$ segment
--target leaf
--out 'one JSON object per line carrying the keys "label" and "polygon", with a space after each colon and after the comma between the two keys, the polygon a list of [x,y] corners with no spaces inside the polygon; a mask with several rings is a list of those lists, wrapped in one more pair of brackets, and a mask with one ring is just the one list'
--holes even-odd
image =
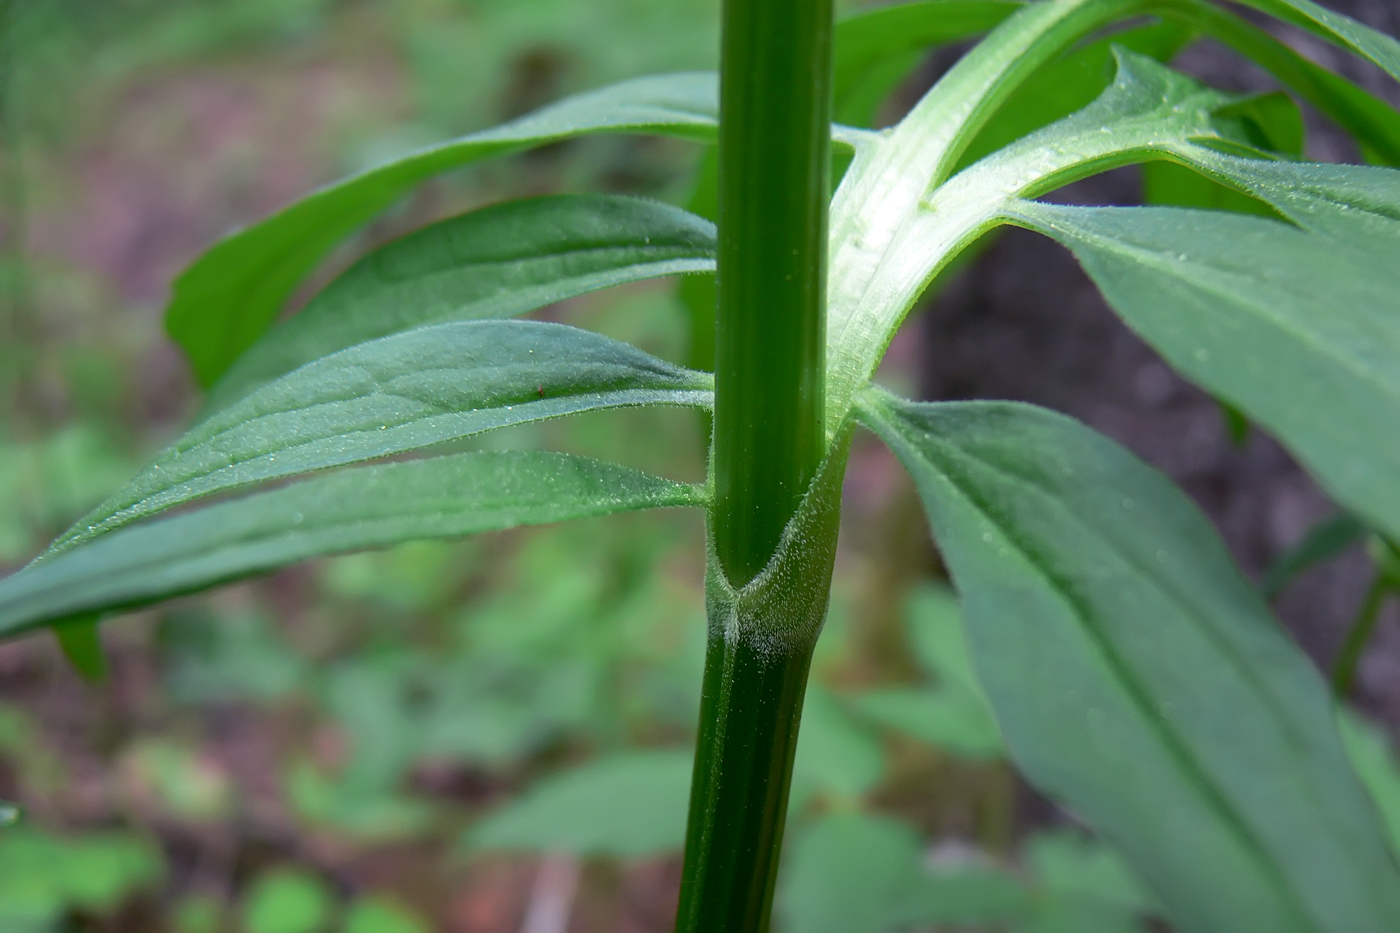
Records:
{"label": "leaf", "polygon": [[962,694],[921,688],[889,688],[864,692],[852,698],[852,705],[863,717],[934,745],[960,757],[975,760],[990,760],[1003,757],[1001,737],[990,710]]}
{"label": "leaf", "polygon": [[[832,204],[833,244],[828,327],[828,430],[841,423],[855,394],[871,377],[900,322],[926,287],[958,254],[1003,222],[1003,215],[1016,197],[1042,193],[1111,167],[1136,163],[1164,150],[1193,150],[1192,140],[1209,141],[1216,135],[1214,113],[1233,99],[1166,68],[1149,58],[1119,47],[1114,51],[1119,67],[1112,85],[1090,106],[982,159],[931,190],[935,180],[928,165],[953,131],[939,125],[937,109],[927,114],[931,126],[901,124],[873,154],[858,159]],[[924,166],[912,174],[909,165]]]}
{"label": "leaf", "polygon": [[333,905],[332,895],[327,886],[320,878],[300,870],[284,869],[265,874],[256,881],[248,895],[244,910],[244,923],[247,933],[321,933],[329,921]]}
{"label": "leaf", "polygon": [[823,793],[837,800],[858,799],[876,786],[884,775],[885,767],[884,755],[877,736],[845,710],[835,695],[818,683],[809,683],[805,697],[793,769],[790,810],[799,811],[814,793]]}
{"label": "leaf", "polygon": [[1060,415],[1016,403],[913,404],[871,393],[862,398],[861,418],[885,440],[912,474],[963,603],[974,659],[1013,757],[1033,784],[1077,813],[1127,858],[1183,930],[1383,931],[1400,921],[1400,880],[1338,739],[1330,699],[1318,674],[1279,629],[1204,517],[1169,481],[1108,440]]}
{"label": "leaf", "polygon": [[1376,64],[1396,80],[1400,82],[1400,42],[1349,17],[1325,8],[1312,0],[1239,0],[1242,4],[1259,10],[1300,27],[1351,51]]}
{"label": "leaf", "polygon": [[598,409],[661,404],[708,406],[710,377],[677,368],[628,345],[585,331],[553,323],[516,321],[473,321],[429,326],[361,344],[306,365],[270,383],[197,424],[118,493],[71,529],[53,546],[59,552],[156,513],[208,495],[294,475],[406,452],[504,427]]}
{"label": "leaf", "polygon": [[711,72],[643,77],[572,97],[504,125],[431,147],[332,184],[217,243],[177,278],[166,318],[167,331],[188,354],[201,384],[208,386],[268,327],[293,289],[336,243],[381,211],[422,180],[481,159],[578,136],[599,133],[650,133],[700,139],[712,139],[717,123],[717,84]]}
{"label": "leaf", "polygon": [[455,455],[351,469],[119,531],[39,561],[0,582],[0,636],[7,636],[79,613],[134,607],[313,557],[386,546],[412,539],[450,537],[642,508],[701,505],[704,489],[672,482],[618,466],[568,455],[529,451],[498,451]]}
{"label": "leaf", "polygon": [[392,899],[380,896],[372,896],[356,901],[347,914],[343,933],[430,933],[430,926],[421,918]]}
{"label": "leaf", "polygon": [[960,158],[958,168],[964,168],[1048,125],[1069,116],[1090,105],[1113,84],[1121,66],[1115,46],[1161,62],[1168,62],[1195,38],[1191,31],[1179,24],[1167,21],[1125,30],[1080,46],[1045,64],[1007,99],[976,135]]}
{"label": "leaf", "polygon": [[474,826],[463,840],[474,851],[498,849],[559,852],[632,858],[680,850],[684,842],[692,762],[690,751],[672,749],[618,753],[557,774],[536,783],[523,795]]}
{"label": "leaf", "polygon": [[[1142,166],[1143,200],[1146,204],[1232,211],[1274,216],[1270,207],[1255,198],[1183,165],[1167,161],[1151,161]],[[1216,112],[1218,122],[1232,125],[1233,132],[1223,134],[1264,151],[1302,158],[1305,142],[1302,112],[1289,96],[1280,91],[1254,97]],[[1247,434],[1247,423],[1241,424],[1227,405],[1224,413],[1234,432],[1242,437]]]}
{"label": "leaf", "polygon": [[910,826],[885,816],[847,812],[829,815],[803,830],[793,846],[780,879],[777,907],[786,929],[801,933],[879,933],[944,924],[978,924],[1008,920],[1025,914],[1030,900],[1020,884],[1002,871],[976,866],[955,866],[927,872],[922,869],[919,838]]}
{"label": "leaf", "polygon": [[83,678],[92,683],[100,683],[106,678],[107,666],[99,631],[100,615],[93,613],[82,615],[54,627],[55,636],[66,659]]}
{"label": "leaf", "polygon": [[[1265,31],[1205,0],[1188,0],[1172,5],[1166,15],[1220,41],[1241,55],[1272,73],[1278,80],[1354,136],[1369,150],[1390,164],[1400,164],[1400,115],[1392,106],[1348,80],[1309,60]],[[1277,4],[1280,0],[1259,0],[1264,4]]]}
{"label": "leaf", "polygon": [[1131,913],[1148,913],[1155,907],[1154,901],[1114,851],[1101,843],[1073,831],[1040,831],[1027,841],[1023,857],[1036,876],[1038,884],[1061,898],[1074,897],[1097,901],[1122,908]]}
{"label": "leaf", "polygon": [[1393,854],[1400,858],[1400,763],[1397,759],[1394,747],[1384,729],[1379,725],[1368,721],[1349,709],[1339,709],[1339,723],[1343,740],[1350,760],[1358,776],[1368,791],[1379,813]]}
{"label": "leaf", "polygon": [[[1395,289],[1394,258],[1400,248],[1400,220],[1312,197],[1302,188],[1271,200],[1294,218],[1305,213],[1314,233],[1272,221],[1231,214],[1158,208],[1078,208],[1021,202],[1011,210],[1012,218],[1069,246],[1119,316],[1186,378],[1234,406],[1279,438],[1339,503],[1392,535],[1400,535],[1400,432],[1393,430],[1400,413],[1400,371],[1393,364],[1400,355],[1400,290]],[[1394,177],[1393,189],[1400,193],[1400,172],[1387,169],[1360,170]]]}
{"label": "leaf", "polygon": [[861,10],[837,23],[834,38],[834,59],[835,117],[839,122],[856,126],[869,126],[879,106],[931,48],[965,40],[995,27],[1023,5],[1022,0],[920,0]]}
{"label": "leaf", "polygon": [[1337,557],[1364,539],[1367,533],[1365,526],[1348,513],[1339,513],[1317,524],[1309,530],[1302,540],[1279,557],[1271,566],[1259,584],[1259,590],[1266,599],[1272,599],[1295,577],[1309,568]]}
{"label": "leaf", "polygon": [[318,294],[301,312],[274,328],[243,354],[212,389],[204,414],[218,410],[263,383],[337,351],[412,328],[447,321],[513,317],[594,290],[652,277],[713,270],[716,235],[712,224],[676,208],[638,198],[576,194],[509,201],[432,224],[369,254]]}

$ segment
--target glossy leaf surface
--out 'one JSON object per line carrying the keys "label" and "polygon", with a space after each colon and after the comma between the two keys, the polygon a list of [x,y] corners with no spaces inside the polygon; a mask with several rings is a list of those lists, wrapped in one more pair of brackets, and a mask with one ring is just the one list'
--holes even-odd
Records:
{"label": "glossy leaf surface", "polygon": [[444,538],[644,508],[698,505],[705,499],[703,490],[614,465],[563,454],[523,451],[463,454],[350,469],[120,531],[33,563],[0,583],[0,637],[80,613],[133,607],[313,557],[381,547],[413,539]]}
{"label": "glossy leaf surface", "polygon": [[715,233],[713,224],[666,204],[629,197],[582,195],[545,197],[506,202],[433,224],[369,254],[317,295],[301,312],[269,331],[239,359],[212,390],[204,413],[219,409],[262,383],[346,347],[423,325],[445,321],[512,317],[594,290],[658,276],[714,270]]}
{"label": "glossy leaf surface", "polygon": [[430,326],[371,341],[318,360],[268,384],[197,424],[123,489],[86,518],[55,545],[60,550],[202,496],[303,473],[401,453],[503,427],[597,409],[660,404],[705,407],[710,400],[709,376],[680,369],[623,343],[565,325],[528,321],[473,321]]}
{"label": "glossy leaf surface", "polygon": [[1072,809],[1117,847],[1157,892],[1175,923],[1190,931],[1383,931],[1400,921],[1400,883],[1369,804],[1344,756],[1326,688],[1306,658],[1285,638],[1206,520],[1174,485],[1116,445],[1062,415],[1014,403],[913,404],[871,393],[864,398],[862,418],[884,438],[913,475],[963,603],[977,667],[1014,758],[1034,784]]}

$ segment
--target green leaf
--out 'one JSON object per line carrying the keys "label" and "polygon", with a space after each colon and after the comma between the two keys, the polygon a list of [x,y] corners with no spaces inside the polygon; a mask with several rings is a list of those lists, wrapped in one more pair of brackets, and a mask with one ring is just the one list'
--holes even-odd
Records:
{"label": "green leaf", "polygon": [[1173,22],[1159,22],[1119,32],[1083,45],[1047,62],[1003,103],[969,144],[957,163],[959,170],[1019,140],[1031,133],[1091,105],[1104,91],[1113,85],[1120,66],[1115,46],[1161,62],[1168,62],[1195,38],[1189,29]]}
{"label": "green leaf", "polygon": [[1379,66],[1397,81],[1400,81],[1400,42],[1349,17],[1325,8],[1312,0],[1239,0],[1242,4],[1259,10],[1300,27],[1353,52]]}
{"label": "green leaf", "polygon": [[88,613],[54,626],[54,632],[63,654],[76,671],[85,679],[93,683],[100,683],[105,679],[107,672],[106,658],[100,637],[100,613]]}
{"label": "green leaf", "polygon": [[80,613],[137,606],[312,557],[382,547],[412,539],[450,537],[643,508],[700,505],[705,491],[602,462],[568,455],[527,451],[499,451],[455,455],[350,469],[154,522],[127,528],[34,563],[0,583],[0,637]]}
{"label": "green leaf", "polygon": [[266,873],[257,880],[248,895],[244,910],[244,925],[247,933],[323,933],[328,925],[333,906],[333,895],[321,879],[304,871],[288,869]]}
{"label": "green leaf", "polygon": [[[1280,91],[1254,97],[1216,111],[1217,122],[1230,127],[1224,135],[1263,151],[1301,158],[1305,143],[1302,112],[1292,98]],[[1273,211],[1259,200],[1233,187],[1222,184],[1191,168],[1168,161],[1154,161],[1143,164],[1143,199],[1145,204],[1232,211],[1273,216]],[[1241,425],[1227,405],[1224,412],[1233,433],[1243,436],[1247,433],[1247,423]]]}
{"label": "green leaf", "polygon": [[[1165,15],[1223,43],[1247,59],[1271,72],[1278,80],[1353,135],[1370,151],[1390,164],[1400,164],[1400,114],[1390,105],[1346,79],[1304,57],[1265,31],[1205,0],[1180,0],[1164,10]],[[1262,0],[1271,4],[1278,0]]]}
{"label": "green leaf", "polygon": [[676,208],[643,199],[578,194],[509,201],[435,223],[369,254],[312,299],[301,312],[274,328],[243,354],[213,388],[204,414],[223,407],[263,383],[330,354],[364,342],[428,324],[463,320],[513,317],[594,290],[658,276],[714,270],[715,232],[712,224]]}
{"label": "green leaf", "polygon": [[1365,526],[1354,517],[1346,513],[1340,513],[1320,522],[1308,531],[1302,540],[1279,557],[1269,569],[1259,584],[1259,590],[1266,599],[1272,599],[1297,575],[1314,566],[1339,556],[1364,539],[1367,533]]}
{"label": "green leaf", "polygon": [[391,899],[383,897],[368,897],[354,902],[347,915],[343,933],[431,933],[428,923],[411,911]]}
{"label": "green leaf", "polygon": [[1001,223],[1003,214],[1018,195],[1040,194],[1108,168],[1139,162],[1159,152],[1194,149],[1191,140],[1211,141],[1217,135],[1214,112],[1234,99],[1121,47],[1115,51],[1119,67],[1113,83],[1092,105],[993,154],[930,190],[936,178],[927,162],[955,143],[937,108],[918,116],[932,125],[903,123],[884,143],[857,160],[832,205],[833,244],[828,331],[828,430],[841,423],[856,392],[870,379],[898,325],[928,284],[962,251]]}
{"label": "green leaf", "polygon": [[906,620],[914,653],[922,668],[938,681],[934,687],[878,689],[852,697],[852,705],[862,715],[885,726],[934,744],[953,754],[970,759],[994,759],[1004,756],[1001,738],[992,711],[974,671],[964,631],[963,619],[954,594],[942,586],[926,585],[913,591],[906,606]]}
{"label": "green leaf", "polygon": [[823,793],[839,801],[858,799],[876,786],[886,771],[883,750],[876,735],[844,709],[839,699],[820,684],[809,683],[804,700],[791,786],[791,810],[800,810],[813,793]]}
{"label": "green leaf", "polygon": [[463,841],[474,851],[501,849],[635,857],[678,851],[683,844],[693,756],[686,750],[673,749],[615,754],[554,775],[535,784],[525,794],[473,827]]}
{"label": "green leaf", "polygon": [[855,126],[869,126],[878,107],[928,52],[928,48],[959,42],[990,30],[1023,6],[1022,0],[920,0],[861,10],[837,23],[834,42],[835,120]]}
{"label": "green leaf", "polygon": [[1121,852],[1161,898],[1174,923],[1189,930],[1383,931],[1400,923],[1400,881],[1366,799],[1344,757],[1326,688],[1305,657],[1287,640],[1204,517],[1174,485],[1115,444],[1061,415],[1014,403],[913,404],[870,393],[862,399],[862,419],[885,439],[912,474],[963,602],[975,661],[1013,756],[1033,784],[1075,811]]}
{"label": "green leaf", "polygon": [[852,698],[852,705],[863,716],[882,725],[930,743],[960,757],[975,760],[997,759],[1003,755],[1002,741],[994,719],[986,707],[960,693],[919,688],[889,688],[864,692]]}
{"label": "green leaf", "polygon": [[[1395,288],[1394,257],[1400,254],[1400,222],[1386,213],[1400,198],[1400,170],[1257,163],[1250,177],[1278,174],[1301,182],[1295,189],[1260,189],[1278,209],[1312,228],[1304,231],[1278,222],[1231,214],[1158,208],[1078,208],[1021,202],[1010,211],[1014,219],[1069,246],[1116,312],[1181,374],[1237,408],[1282,440],[1339,503],[1393,536],[1400,534],[1400,432],[1395,431],[1400,401],[1400,291]],[[1339,176],[1357,183],[1350,188],[1326,183]]]}
{"label": "green leaf", "polygon": [[518,321],[471,321],[425,327],[361,344],[304,366],[264,386],[197,424],[126,486],[62,537],[54,546],[59,552],[151,515],[207,495],[308,472],[401,453],[501,428],[590,410],[647,405],[709,405],[709,377],[673,366],[625,344],[585,331],[553,323]]}
{"label": "green leaf", "polygon": [[1039,885],[1061,898],[1074,897],[1097,901],[1122,908],[1131,914],[1151,912],[1156,903],[1114,851],[1101,843],[1074,831],[1060,830],[1037,833],[1027,841],[1024,857],[1035,876]]}
{"label": "green leaf", "polygon": [[927,873],[921,865],[920,839],[911,827],[888,817],[848,812],[829,815],[803,830],[791,850],[781,880],[776,905],[786,929],[802,933],[891,933],[895,930],[949,924],[981,924],[1017,918],[1029,910],[1029,898],[1019,882],[1002,871],[974,866],[953,866]]}
{"label": "green leaf", "polygon": [[1400,764],[1389,736],[1380,725],[1369,722],[1353,711],[1343,708],[1339,712],[1339,724],[1349,758],[1358,776],[1366,787],[1380,815],[1393,854],[1400,858]]}
{"label": "green leaf", "polygon": [[717,123],[717,90],[713,73],[689,73],[639,78],[572,97],[507,124],[425,149],[330,185],[217,243],[178,278],[166,316],[167,330],[189,356],[201,384],[208,386],[267,328],[297,284],[337,242],[390,205],[421,180],[478,160],[582,135],[601,133],[649,133],[700,139],[712,139]]}

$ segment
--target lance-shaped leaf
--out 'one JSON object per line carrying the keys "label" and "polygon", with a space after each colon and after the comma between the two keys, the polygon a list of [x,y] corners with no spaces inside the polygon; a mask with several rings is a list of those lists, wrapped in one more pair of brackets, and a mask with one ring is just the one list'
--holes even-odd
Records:
{"label": "lance-shaped leaf", "polygon": [[[1339,503],[1391,535],[1400,535],[1400,403],[1400,293],[1396,286],[1395,256],[1400,255],[1400,223],[1385,215],[1385,203],[1370,211],[1317,198],[1297,210],[1316,230],[1303,230],[1276,221],[1233,214],[1156,208],[1079,208],[1021,202],[1011,209],[1012,219],[1068,245],[1118,314],[1178,371],[1280,438]],[[1400,171],[1370,168],[1371,179],[1383,174],[1400,183]],[[1277,202],[1287,210],[1292,195]]]}
{"label": "lance-shaped leaf", "polygon": [[1244,4],[1296,25],[1361,56],[1382,68],[1395,80],[1400,81],[1400,42],[1347,16],[1328,9],[1312,0],[1239,0]]}
{"label": "lance-shaped leaf", "polygon": [[364,343],[316,361],[267,384],[196,425],[120,491],[77,525],[54,546],[61,551],[127,524],[206,495],[303,473],[401,453],[501,428],[591,410],[649,405],[709,406],[711,377],[675,367],[627,344],[565,325],[531,321],[472,321],[431,326]]}
{"label": "lance-shaped leaf", "polygon": [[[1381,160],[1390,164],[1400,164],[1400,115],[1389,104],[1350,81],[1302,56],[1270,34],[1206,0],[1177,0],[1162,7],[1163,14],[1224,43],[1244,57],[1268,70],[1282,83],[1353,135]],[[1394,43],[1391,39],[1370,31],[1378,41]],[[1261,0],[1277,4],[1279,0]]]}
{"label": "lance-shaped leaf", "polygon": [[1282,632],[1202,514],[1172,483],[1112,442],[1062,415],[1015,403],[914,404],[869,392],[862,400],[862,419],[882,436],[912,474],[963,603],[977,668],[1013,756],[1033,783],[1074,810],[1127,856],[1183,930],[1229,933],[1245,930],[1380,932],[1400,925],[1400,873],[1388,855],[1371,806],[1345,759],[1327,690],[1311,665]]}
{"label": "lance-shaped leaf", "polygon": [[237,360],[212,391],[205,414],[223,406],[263,382],[338,350],[414,327],[443,321],[511,317],[601,288],[659,276],[713,270],[716,233],[712,224],[674,207],[638,198],[585,195],[547,197],[510,201],[436,223],[370,253],[316,296],[301,312],[270,331]]}
{"label": "lance-shaped leaf", "polygon": [[565,454],[533,451],[496,451],[462,454],[349,469],[168,518],[120,530],[34,563],[0,583],[0,637],[82,613],[130,608],[313,557],[383,547],[414,539],[444,538],[646,508],[701,505],[705,490],[611,464]]}
{"label": "lance-shaped leaf", "polygon": [[863,10],[837,23],[834,38],[834,74],[835,114],[842,123],[867,126],[878,107],[932,47],[965,40],[993,28],[1024,5],[1022,0],[919,0]]}
{"label": "lance-shaped leaf", "polygon": [[334,245],[424,179],[481,159],[578,136],[601,133],[648,133],[709,140],[717,127],[717,85],[712,73],[688,73],[640,78],[572,97],[505,125],[430,147],[332,184],[217,243],[177,279],[166,319],[168,332],[187,352],[201,383],[208,386],[268,327],[295,286]]}

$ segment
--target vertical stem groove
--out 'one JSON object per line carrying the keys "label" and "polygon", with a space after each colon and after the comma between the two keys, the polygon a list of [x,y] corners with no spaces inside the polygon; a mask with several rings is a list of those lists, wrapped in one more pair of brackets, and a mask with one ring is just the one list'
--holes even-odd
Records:
{"label": "vertical stem groove", "polygon": [[752,579],[768,562],[824,454],[825,285],[829,178],[833,11],[831,0],[726,0],[724,5],[719,146],[719,228],[714,471],[715,485],[714,534],[717,554],[728,579],[737,588]]}
{"label": "vertical stem groove", "polygon": [[[824,420],[826,267],[832,95],[833,0],[724,0],[718,157],[718,252],[711,534],[708,599],[710,626],[677,928],[682,933],[763,933],[769,924],[800,716],[813,645],[826,607],[839,501],[839,467],[834,491],[822,489],[822,505],[837,504],[796,547],[778,547],[827,454]],[[778,554],[789,574],[754,581]],[[774,588],[785,590],[778,600],[752,599],[754,591]]]}

